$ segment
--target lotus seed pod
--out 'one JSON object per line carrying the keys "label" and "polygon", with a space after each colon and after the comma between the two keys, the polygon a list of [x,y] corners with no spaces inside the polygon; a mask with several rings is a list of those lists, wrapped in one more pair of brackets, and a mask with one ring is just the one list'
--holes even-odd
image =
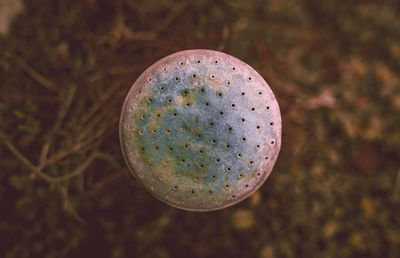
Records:
{"label": "lotus seed pod", "polygon": [[250,66],[234,57],[220,52],[208,50],[189,50],[176,53],[161,59],[150,67],[138,78],[129,91],[122,109],[120,124],[120,137],[123,154],[130,170],[150,193],[167,204],[186,210],[205,211],[215,210],[230,206],[248,197],[263,184],[271,172],[278,156],[281,143],[281,118],[278,104],[272,91],[263,78]]}

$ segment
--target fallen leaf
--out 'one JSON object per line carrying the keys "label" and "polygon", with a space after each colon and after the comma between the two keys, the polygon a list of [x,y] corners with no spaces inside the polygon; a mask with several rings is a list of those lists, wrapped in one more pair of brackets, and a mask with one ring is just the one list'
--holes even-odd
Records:
{"label": "fallen leaf", "polygon": [[336,105],[336,101],[335,97],[334,97],[331,89],[324,89],[318,96],[309,99],[304,102],[304,106],[309,109],[316,109],[324,107],[325,108],[334,108]]}
{"label": "fallen leaf", "polygon": [[256,191],[250,198],[250,205],[252,206],[256,206],[260,203],[262,196],[260,192],[261,191]]}
{"label": "fallen leaf", "polygon": [[361,250],[365,248],[365,242],[361,234],[357,233],[353,233],[350,238],[350,244],[354,247],[359,250]]}
{"label": "fallen leaf", "polygon": [[372,217],[375,213],[375,211],[373,203],[370,197],[364,197],[361,202],[361,207],[364,213],[367,217]]}
{"label": "fallen leaf", "polygon": [[237,210],[232,216],[232,222],[234,227],[241,230],[247,229],[253,227],[255,223],[254,215],[253,214],[250,210],[244,209],[239,209],[241,210]]}
{"label": "fallen leaf", "polygon": [[263,247],[262,248],[260,254],[260,258],[272,258],[274,257],[274,253],[273,248],[271,245],[267,245]]}
{"label": "fallen leaf", "polygon": [[329,238],[333,236],[336,232],[338,228],[338,226],[336,222],[332,221],[331,221],[327,223],[326,223],[323,228],[323,233],[326,238]]}

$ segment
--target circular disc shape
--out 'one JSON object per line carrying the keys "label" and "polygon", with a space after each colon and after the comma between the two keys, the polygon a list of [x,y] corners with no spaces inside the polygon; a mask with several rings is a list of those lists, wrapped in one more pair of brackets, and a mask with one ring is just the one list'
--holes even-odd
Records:
{"label": "circular disc shape", "polygon": [[120,124],[120,137],[123,154],[130,170],[149,192],[169,205],[186,210],[205,211],[220,209],[235,204],[249,196],[261,186],[269,175],[278,156],[281,142],[281,119],[278,103],[269,86],[259,74],[247,64],[234,57],[220,52],[208,50],[187,50],[170,55],[160,60],[147,69],[132,86],[127,96],[122,110]]}

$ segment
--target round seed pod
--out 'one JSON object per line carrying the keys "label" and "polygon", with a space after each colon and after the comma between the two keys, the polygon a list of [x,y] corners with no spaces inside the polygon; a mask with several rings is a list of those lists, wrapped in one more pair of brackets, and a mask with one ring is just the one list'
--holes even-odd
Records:
{"label": "round seed pod", "polygon": [[217,210],[237,203],[249,196],[263,184],[271,172],[277,159],[281,143],[281,119],[279,107],[273,92],[263,78],[247,64],[234,57],[220,52],[208,50],[189,50],[176,53],[159,60],[145,71],[132,86],[123,105],[120,122],[120,139],[123,153],[130,170],[151,194],[168,204],[181,209],[199,211]]}

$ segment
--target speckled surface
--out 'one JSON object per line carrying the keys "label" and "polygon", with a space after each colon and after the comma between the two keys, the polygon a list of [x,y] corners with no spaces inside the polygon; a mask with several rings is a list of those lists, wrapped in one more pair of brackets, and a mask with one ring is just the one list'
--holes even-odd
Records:
{"label": "speckled surface", "polygon": [[281,121],[279,107],[270,87],[257,72],[245,63],[224,53],[207,50],[187,50],[165,57],[147,69],[136,81],[127,95],[122,111],[120,125],[121,146],[129,168],[152,194],[161,200],[171,205],[182,209],[203,211],[223,208],[234,204],[247,197],[262,185],[270,173],[279,153],[281,141]]}

